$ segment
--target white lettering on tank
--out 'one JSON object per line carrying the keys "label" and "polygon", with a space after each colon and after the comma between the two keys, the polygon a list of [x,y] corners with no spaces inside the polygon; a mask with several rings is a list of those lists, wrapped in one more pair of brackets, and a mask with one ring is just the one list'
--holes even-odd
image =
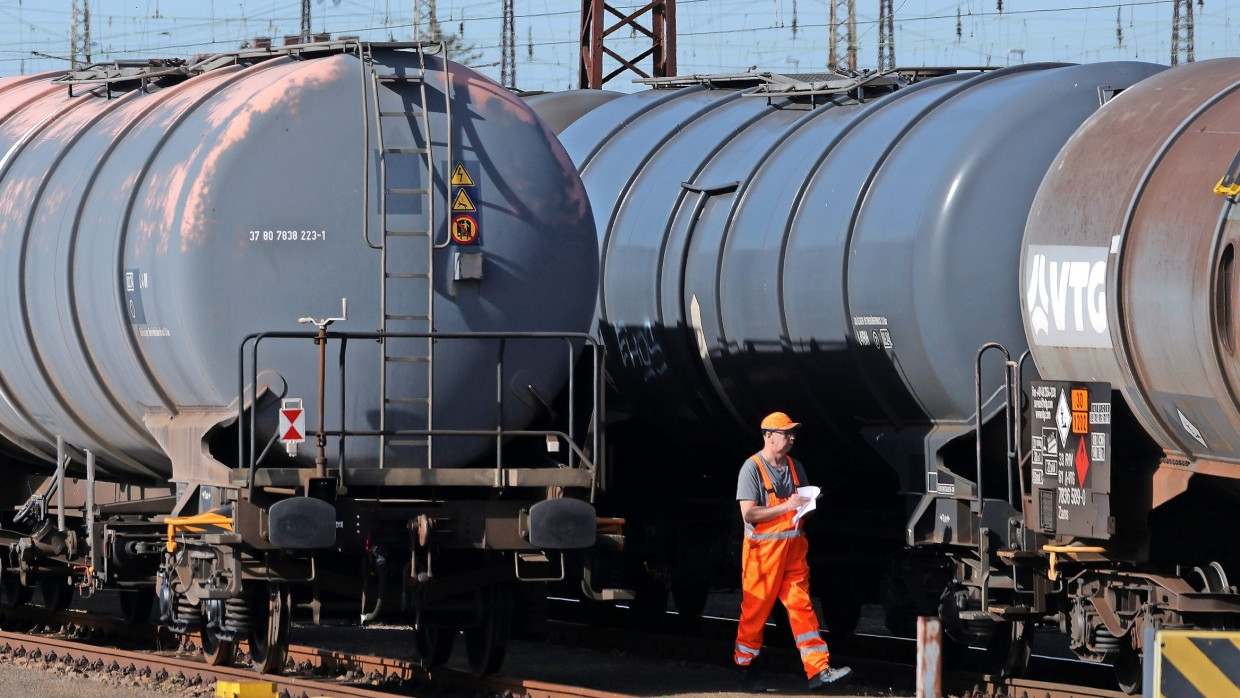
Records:
{"label": "white lettering on tank", "polygon": [[1051,346],[1093,347],[1104,348],[1111,347],[1106,308],[1107,249],[1103,247],[1051,246],[1030,245],[1026,251],[1026,271],[1024,291],[1026,318],[1032,344]]}
{"label": "white lettering on tank", "polygon": [[1106,262],[1098,262],[1091,267],[1088,283],[1089,293],[1089,303],[1088,308],[1090,323],[1093,330],[1098,333],[1107,333],[1106,284]]}

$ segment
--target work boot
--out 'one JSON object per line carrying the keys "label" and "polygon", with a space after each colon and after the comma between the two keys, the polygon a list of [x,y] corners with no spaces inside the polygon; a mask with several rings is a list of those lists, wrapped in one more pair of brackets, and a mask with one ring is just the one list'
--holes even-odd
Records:
{"label": "work boot", "polygon": [[768,689],[763,682],[757,670],[747,666],[741,666],[738,670],[739,682],[740,688],[746,692],[764,692]]}
{"label": "work boot", "polygon": [[850,667],[837,667],[839,668],[828,667],[809,680],[808,685],[808,689],[812,691],[820,689],[825,686],[843,681],[852,673]]}

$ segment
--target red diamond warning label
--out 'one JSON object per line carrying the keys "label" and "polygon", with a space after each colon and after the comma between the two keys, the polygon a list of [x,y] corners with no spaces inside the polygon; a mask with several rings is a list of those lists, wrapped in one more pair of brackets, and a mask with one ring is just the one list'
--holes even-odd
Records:
{"label": "red diamond warning label", "polygon": [[283,400],[279,413],[279,424],[278,429],[281,441],[285,443],[299,443],[305,441],[305,412],[300,398],[289,398]]}

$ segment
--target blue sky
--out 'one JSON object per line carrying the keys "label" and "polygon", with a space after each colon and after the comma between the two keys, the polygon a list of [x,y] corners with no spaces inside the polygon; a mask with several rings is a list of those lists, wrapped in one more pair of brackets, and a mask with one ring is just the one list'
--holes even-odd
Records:
{"label": "blue sky", "polygon": [[[1004,0],[1001,13],[993,0],[894,0],[897,65],[1000,65],[1047,60],[1075,62],[1132,59],[1169,63],[1173,0],[1092,3],[1081,0]],[[778,72],[819,72],[826,68],[828,3],[823,0],[677,0],[679,73],[740,72],[752,66]],[[234,49],[249,37],[299,33],[301,0],[90,0],[94,60],[175,56]],[[517,86],[529,90],[561,90],[575,85],[579,34],[579,0],[514,0]],[[0,0],[0,76],[59,69],[67,62],[37,55],[69,56],[71,0]],[[313,30],[378,40],[411,38],[414,0],[312,0]],[[447,31],[458,32],[481,53],[474,66],[497,80],[500,74],[501,1],[497,0],[438,0],[438,14]],[[1240,22],[1234,21],[1229,0],[1208,0],[1193,7],[1196,20],[1196,59],[1240,54]],[[860,68],[876,66],[878,0],[856,0]],[[609,46],[623,55],[634,56],[643,48],[623,30]],[[609,88],[632,91],[628,75],[608,83]],[[617,8],[637,8],[646,4],[639,0],[611,0]]]}

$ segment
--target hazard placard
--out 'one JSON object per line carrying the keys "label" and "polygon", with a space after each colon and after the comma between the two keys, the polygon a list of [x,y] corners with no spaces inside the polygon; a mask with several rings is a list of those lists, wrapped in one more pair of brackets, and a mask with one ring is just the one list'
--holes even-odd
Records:
{"label": "hazard placard", "polygon": [[305,441],[305,414],[301,398],[285,398],[282,402],[279,412],[279,424],[278,428],[280,440],[285,443],[299,443]]}
{"label": "hazard placard", "polygon": [[451,207],[453,212],[472,212],[476,211],[476,207],[465,189],[459,189]]}
{"label": "hazard placard", "polygon": [[473,217],[467,214],[458,214],[453,216],[451,234],[454,241],[459,244],[473,244],[477,239],[480,231],[477,220]]}
{"label": "hazard placard", "polygon": [[463,163],[458,162],[453,170],[450,181],[453,186],[474,186],[474,181],[467,171]]}

